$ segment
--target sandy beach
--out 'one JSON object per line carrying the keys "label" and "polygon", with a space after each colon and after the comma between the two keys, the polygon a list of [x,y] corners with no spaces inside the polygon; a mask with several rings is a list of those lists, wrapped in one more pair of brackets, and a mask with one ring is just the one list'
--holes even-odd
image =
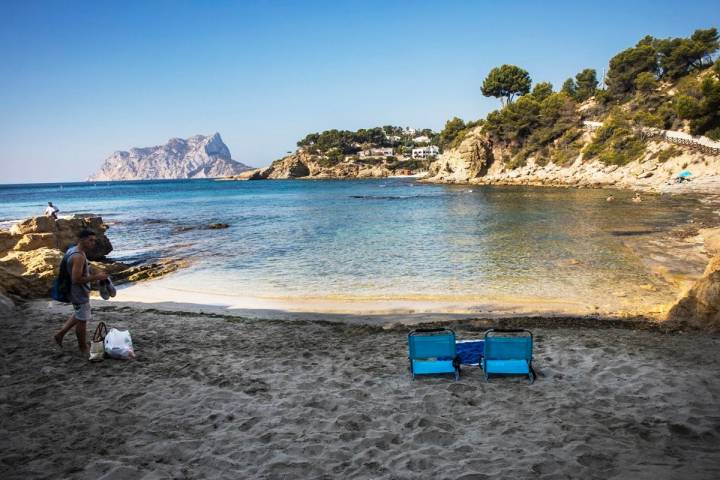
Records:
{"label": "sandy beach", "polygon": [[[66,317],[67,309],[46,301],[34,301],[19,307],[14,318],[1,318],[3,330],[0,399],[1,478],[144,479],[181,478],[335,478],[429,479],[536,478],[708,479],[720,477],[720,415],[717,410],[720,393],[720,337],[682,331],[668,334],[646,324],[595,321],[596,328],[566,326],[574,322],[537,319],[512,321],[534,328],[537,381],[532,385],[521,379],[494,379],[486,384],[478,367],[465,367],[460,382],[443,376],[412,381],[407,372],[406,327],[387,327],[302,320],[253,320],[210,313],[186,313],[106,304],[96,309],[96,319],[132,332],[138,359],[128,362],[108,360],[94,365],[79,355],[71,335],[59,351],[50,336]],[[454,325],[460,339],[480,338],[489,321],[462,321]]]}

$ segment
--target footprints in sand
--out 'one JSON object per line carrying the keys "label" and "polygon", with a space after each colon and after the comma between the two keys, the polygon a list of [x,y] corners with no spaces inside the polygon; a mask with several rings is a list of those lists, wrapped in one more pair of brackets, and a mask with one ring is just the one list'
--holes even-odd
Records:
{"label": "footprints in sand", "polygon": [[[473,480],[495,478],[636,478],[651,471],[653,478],[716,477],[720,431],[717,340],[686,336],[674,337],[614,330],[541,330],[536,337],[537,369],[546,375],[530,387],[524,379],[498,379],[486,384],[479,369],[464,369],[460,382],[444,376],[411,380],[407,374],[405,333],[332,325],[271,322],[265,324],[216,322],[208,317],[214,341],[206,342],[202,328],[188,319],[166,315],[151,327],[162,341],[136,327],[132,333],[144,362],[107,362],[72,370],[79,358],[68,354],[32,356],[32,339],[14,324],[8,325],[7,342],[18,346],[5,357],[0,395],[0,412],[6,436],[0,436],[0,468],[7,478],[65,477],[74,478],[208,478],[293,478],[452,479]],[[121,393],[108,396],[109,381]],[[698,349],[709,353],[698,363]]]}

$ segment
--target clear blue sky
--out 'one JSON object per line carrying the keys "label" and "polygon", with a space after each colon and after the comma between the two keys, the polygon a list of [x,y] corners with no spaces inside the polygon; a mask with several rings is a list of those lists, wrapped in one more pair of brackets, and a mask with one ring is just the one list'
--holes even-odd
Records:
{"label": "clear blue sky", "polygon": [[534,81],[549,80],[558,88],[564,79],[589,66],[601,72],[612,55],[648,34],[660,37],[690,35],[694,29],[720,25],[719,1],[485,2],[408,2],[373,1],[339,2],[123,1],[14,1],[5,1],[0,19],[0,146],[1,183],[83,180],[113,151],[165,143],[169,138],[220,132],[236,160],[260,167],[290,151],[306,133],[332,128],[353,129],[391,124],[439,129],[453,116],[475,120],[498,106],[497,100],[482,97],[479,86],[490,68],[506,62],[526,67]]}

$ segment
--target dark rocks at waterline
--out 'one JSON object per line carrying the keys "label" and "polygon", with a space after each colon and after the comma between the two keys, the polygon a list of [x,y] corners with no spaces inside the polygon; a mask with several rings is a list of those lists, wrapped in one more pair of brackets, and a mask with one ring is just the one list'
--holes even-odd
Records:
{"label": "dark rocks at waterline", "polygon": [[216,230],[225,229],[230,227],[230,225],[225,223],[212,223],[207,225],[195,225],[197,226],[189,225],[181,225],[174,228],[171,232],[176,234],[183,233],[194,230],[200,230],[205,229]]}

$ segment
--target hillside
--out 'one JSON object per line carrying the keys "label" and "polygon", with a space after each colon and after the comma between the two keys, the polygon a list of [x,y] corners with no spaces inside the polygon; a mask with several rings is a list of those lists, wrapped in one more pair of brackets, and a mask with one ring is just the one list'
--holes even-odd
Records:
{"label": "hillside", "polygon": [[[531,91],[529,74],[518,67],[505,65],[491,72],[483,87],[483,93],[503,99],[503,106],[482,120],[467,125],[459,119],[451,120],[440,135],[450,139],[448,147],[431,166],[426,181],[453,183],[498,183],[544,185],[609,186],[661,190],[693,190],[720,193],[720,62],[713,63],[712,56],[720,46],[717,29],[698,30],[689,38],[661,39],[646,36],[635,46],[611,58],[604,88],[600,88],[594,70],[586,69],[566,81],[560,91],[554,91],[551,83],[539,82]],[[507,94],[509,88],[497,86],[512,78],[515,98]],[[678,174],[690,171],[689,180],[680,185],[676,183]]]}
{"label": "hillside", "polygon": [[229,150],[218,133],[209,136],[197,135],[186,139],[172,138],[164,145],[142,148],[133,148],[128,151],[117,151],[105,160],[99,171],[89,177],[89,181],[164,179],[208,178],[236,175],[252,168],[232,159]]}
{"label": "hillside", "polygon": [[354,131],[329,130],[319,133],[312,133],[297,142],[298,148],[294,153],[275,161],[268,167],[244,173],[235,178],[256,180],[263,179],[305,178],[361,178],[384,177],[395,175],[411,175],[420,172],[427,172],[429,166],[441,151],[437,145],[439,138],[438,134],[429,129],[420,130],[393,126],[386,126]]}

